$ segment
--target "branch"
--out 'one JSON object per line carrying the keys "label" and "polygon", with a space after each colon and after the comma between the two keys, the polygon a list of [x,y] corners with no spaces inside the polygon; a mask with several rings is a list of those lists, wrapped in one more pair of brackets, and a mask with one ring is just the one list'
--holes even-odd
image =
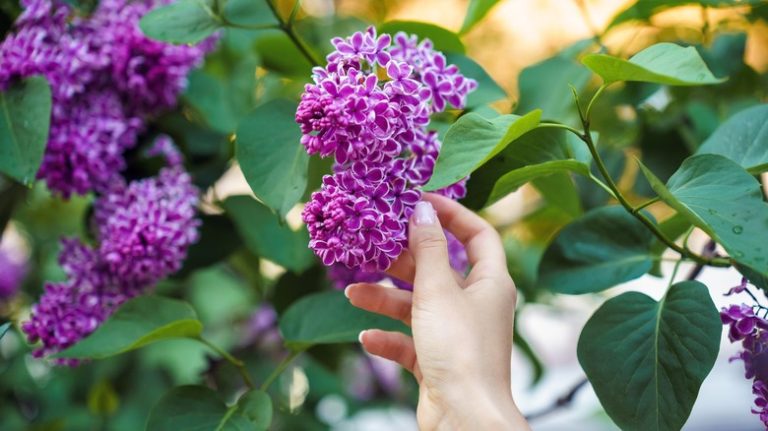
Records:
{"label": "branch", "polygon": [[552,405],[539,411],[526,415],[525,417],[529,422],[551,414],[559,410],[570,406],[578,392],[589,383],[587,378],[585,377],[575,384],[568,392],[557,398]]}
{"label": "branch", "polygon": [[304,57],[305,57],[312,66],[321,66],[321,61],[317,59],[311,49],[297,34],[293,25],[294,21],[293,20],[298,12],[299,4],[298,0],[294,5],[288,20],[283,19],[280,15],[275,5],[272,0],[265,0],[268,6],[277,20],[278,22],[278,28],[282,30],[291,40]]}

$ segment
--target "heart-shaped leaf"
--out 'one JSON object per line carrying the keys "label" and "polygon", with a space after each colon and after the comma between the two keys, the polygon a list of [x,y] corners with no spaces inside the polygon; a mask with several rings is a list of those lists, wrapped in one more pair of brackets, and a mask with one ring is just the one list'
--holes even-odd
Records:
{"label": "heart-shaped leaf", "polygon": [[403,32],[409,35],[417,35],[420,39],[427,38],[431,40],[436,50],[441,51],[445,53],[450,52],[464,54],[466,49],[458,36],[453,32],[444,28],[435,25],[422,22],[410,21],[390,21],[382,24],[378,29],[380,33],[387,33],[394,37],[399,32]]}
{"label": "heart-shaped leaf", "polygon": [[476,113],[470,113],[461,117],[451,126],[447,132],[430,181],[424,186],[425,190],[430,191],[439,189],[455,183],[471,173],[506,148],[509,144],[537,126],[541,115],[541,110],[535,110],[523,116],[511,115],[502,115],[489,120]]}
{"label": "heart-shaped leaf", "polygon": [[763,201],[760,185],[754,178],[736,163],[720,155],[702,154],[690,157],[684,161],[678,170],[665,185],[646,167],[640,163],[641,170],[659,197],[695,225],[703,230],[727,250],[731,258],[761,274],[768,274],[768,259],[765,254],[768,249],[768,205]]}
{"label": "heart-shaped leaf", "polygon": [[42,161],[48,138],[51,113],[51,89],[45,78],[38,76],[33,76],[12,85],[0,94],[0,171],[24,184],[28,184],[34,181],[37,172]]}
{"label": "heart-shaped leaf", "polygon": [[464,34],[468,32],[479,22],[484,18],[487,14],[500,0],[470,0],[464,20],[461,28],[459,34]]}
{"label": "heart-shaped leaf", "polygon": [[281,332],[287,346],[294,349],[301,349],[316,344],[325,344],[354,342],[358,340],[359,333],[364,330],[373,329],[393,330],[408,333],[408,328],[401,322],[376,314],[365,311],[351,305],[342,292],[333,291],[308,295],[290,306],[281,317],[279,324]]}
{"label": "heart-shaped leaf", "polygon": [[539,267],[539,285],[557,293],[576,294],[597,292],[641,276],[650,270],[652,265],[651,247],[655,240],[650,231],[639,221],[619,206],[608,206],[594,209],[561,230],[546,250]]}
{"label": "heart-shaped leaf", "polygon": [[636,81],[681,86],[715,84],[721,83],[726,80],[714,77],[694,47],[684,47],[670,43],[658,43],[643,50],[626,60],[604,54],[590,54],[583,57],[582,62],[590,69],[602,77],[606,84],[621,81]]}
{"label": "heart-shaped leaf", "polygon": [[768,104],[762,104],[742,111],[732,116],[715,131],[702,145],[698,150],[696,154],[718,154],[726,157],[734,161],[751,173],[757,174],[768,170]]}
{"label": "heart-shaped leaf", "polygon": [[468,94],[466,102],[466,109],[471,110],[475,110],[483,106],[501,99],[507,98],[508,96],[503,88],[478,64],[475,61],[464,55],[456,53],[446,53],[447,63],[456,65],[464,76],[477,80],[478,87],[473,91]]}
{"label": "heart-shaped leaf", "polygon": [[160,340],[175,338],[194,338],[200,335],[202,326],[191,306],[183,301],[151,295],[136,297],[125,303],[93,333],[76,344],[53,356],[57,358],[78,358],[101,359],[120,354]]}
{"label": "heart-shaped leaf", "polygon": [[211,35],[220,28],[220,19],[216,17],[209,0],[178,0],[173,3],[153,9],[142,18],[139,24],[141,29],[148,38],[175,44],[193,44],[201,41]]}
{"label": "heart-shaped leaf", "polygon": [[236,154],[245,178],[256,196],[266,205],[276,211],[283,218],[302,196],[307,185],[307,175],[309,156],[300,142],[301,132],[295,121],[296,104],[285,100],[277,99],[260,106],[243,119],[238,128]]}
{"label": "heart-shaped leaf", "polygon": [[606,412],[621,429],[642,431],[657,430],[680,430],[687,420],[703,381],[713,367],[718,354],[722,327],[717,310],[706,287],[697,281],[685,281],[672,286],[660,303],[640,292],[628,292],[606,301],[589,320],[583,329],[578,344],[578,358]]}

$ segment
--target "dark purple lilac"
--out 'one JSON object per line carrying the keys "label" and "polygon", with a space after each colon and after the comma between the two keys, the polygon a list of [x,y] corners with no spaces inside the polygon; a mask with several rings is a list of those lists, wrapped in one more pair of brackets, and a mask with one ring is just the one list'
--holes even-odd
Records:
{"label": "dark purple lilac", "polygon": [[[92,332],[124,302],[151,289],[157,282],[180,269],[188,248],[198,237],[199,220],[195,217],[199,194],[189,176],[180,165],[171,164],[154,177],[135,181],[126,185],[121,179],[105,194],[96,199],[94,205],[93,224],[98,244],[92,247],[74,239],[63,239],[59,261],[67,277],[65,282],[46,284],[44,293],[32,310],[30,319],[21,326],[31,342],[41,342],[42,346],[33,352],[38,358],[67,348]],[[160,138],[159,148],[163,148],[169,159],[178,161],[178,155],[168,148],[166,138]],[[73,365],[78,362],[56,360],[60,364]]]}
{"label": "dark purple lilac", "polygon": [[751,409],[753,413],[757,414],[766,427],[768,427],[768,320],[757,315],[752,307],[742,304],[723,308],[721,312],[721,319],[725,325],[729,325],[729,339],[733,342],[740,341],[743,348],[732,360],[743,360],[745,369],[745,378],[754,379],[753,386],[753,392],[756,397],[755,403],[756,408]]}
{"label": "dark purple lilac", "polygon": [[15,257],[6,248],[0,248],[0,301],[6,300],[16,295],[20,288],[27,271],[26,264],[23,260]]}
{"label": "dark purple lilac", "polygon": [[[407,245],[408,219],[421,193],[419,189],[431,177],[440,148],[436,133],[427,131],[431,114],[445,110],[448,102],[457,108],[463,107],[468,93],[476,88],[476,82],[460,74],[456,66],[447,64],[443,55],[435,51],[428,39],[419,44],[414,36],[396,35],[394,45],[390,35],[378,35],[372,26],[365,32],[358,32],[347,38],[333,38],[335,51],[328,55],[326,67],[313,69],[313,84],[307,84],[295,116],[303,134],[301,140],[308,153],[335,157],[334,175],[325,176],[321,189],[313,194],[303,213],[310,235],[310,246],[325,265],[344,264],[349,270],[373,273],[385,271]],[[439,192],[453,199],[464,197],[466,190],[462,181]]]}
{"label": "dark purple lilac", "polygon": [[196,46],[175,46],[150,40],[143,36],[138,26],[139,18],[151,8],[169,2],[165,0],[103,0],[90,17],[78,17],[65,2],[58,0],[23,0],[24,11],[16,22],[13,30],[0,45],[0,91],[16,80],[34,75],[43,75],[51,85],[53,101],[50,136],[38,177],[45,180],[50,189],[65,197],[92,191],[103,192],[118,179],[125,166],[123,152],[136,144],[136,137],[143,131],[145,118],[175,105],[178,95],[186,84],[186,76],[190,69],[200,64],[205,53],[213,47],[214,42],[212,38]]}

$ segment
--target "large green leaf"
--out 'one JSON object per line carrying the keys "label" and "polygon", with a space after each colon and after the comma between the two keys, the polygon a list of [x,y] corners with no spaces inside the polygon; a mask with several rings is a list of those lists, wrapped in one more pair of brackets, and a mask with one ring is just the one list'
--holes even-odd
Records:
{"label": "large green leaf", "polygon": [[146,431],[263,431],[268,429],[272,418],[272,406],[270,397],[264,392],[255,390],[246,393],[232,406],[228,408],[214,391],[206,387],[200,386],[180,386],[173,389],[164,395],[151,411],[146,427]]}
{"label": "large green leaf", "polygon": [[351,305],[342,292],[335,291],[307,295],[289,307],[284,313],[280,319],[279,325],[283,338],[288,346],[295,349],[305,348],[315,344],[326,344],[352,342],[358,341],[359,332],[369,329],[393,330],[408,333],[407,327],[401,322],[379,315],[365,311]]}
{"label": "large green leaf", "polygon": [[11,327],[11,322],[7,322],[1,325],[0,326],[0,340],[2,339],[9,330]]}
{"label": "large green leaf", "polygon": [[500,1],[498,0],[470,0],[464,20],[461,28],[458,34],[464,34],[468,32],[487,15],[490,10]]}
{"label": "large green leaf", "polygon": [[762,274],[768,274],[768,260],[765,255],[768,248],[768,205],[763,201],[760,185],[754,178],[734,162],[722,156],[710,154],[703,154],[690,157],[684,161],[680,168],[669,180],[666,186],[649,170],[641,164],[642,171],[659,197],[685,217],[693,224],[703,230],[727,250],[732,259]]}
{"label": "large green leaf", "polygon": [[543,118],[550,120],[555,120],[573,125],[579,120],[575,104],[570,94],[570,85],[580,92],[584,90],[591,77],[590,71],[574,59],[563,54],[559,54],[523,69],[518,79],[519,99],[514,111],[521,114],[537,109],[541,109]]}
{"label": "large green leaf", "polygon": [[399,32],[404,32],[409,35],[415,34],[421,39],[427,38],[431,40],[435,49],[446,53],[450,52],[463,54],[465,51],[465,47],[457,35],[451,31],[435,25],[422,22],[408,21],[390,21],[382,24],[378,29],[380,33],[387,33],[393,36]]}
{"label": "large green leaf", "polygon": [[560,231],[545,252],[539,267],[539,285],[554,292],[570,294],[580,294],[600,291],[639,277],[649,271],[652,265],[651,247],[654,241],[653,235],[642,223],[629,214],[621,206],[608,206],[592,210]]}
{"label": "large green leaf", "polygon": [[476,113],[470,113],[459,118],[448,130],[431,179],[423,188],[429,191],[439,189],[457,182],[474,171],[499,153],[512,142],[536,127],[539,123],[541,111],[535,110],[523,116],[511,115],[502,115],[489,120]]}
{"label": "large green leaf", "polygon": [[607,84],[619,81],[634,81],[683,86],[692,85],[701,85],[721,83],[726,80],[714,77],[694,47],[684,47],[670,43],[658,43],[643,50],[626,60],[604,54],[590,54],[583,57],[582,62],[594,72],[601,76]]}
{"label": "large green leaf", "polygon": [[763,104],[743,110],[730,118],[718,128],[702,145],[698,150],[697,154],[719,154],[736,162],[751,173],[756,174],[768,170],[768,104]]}
{"label": "large green leaf", "polygon": [[231,196],[224,201],[224,208],[232,219],[246,246],[253,252],[262,257],[270,260],[295,272],[301,272],[310,266],[314,259],[308,248],[309,239],[305,227],[295,232],[265,206],[249,196]]}
{"label": "large green leaf", "polygon": [[210,0],[178,0],[173,3],[153,9],[142,18],[139,24],[141,29],[148,38],[175,44],[193,44],[201,41],[214,33],[220,26],[220,20],[215,16]]}
{"label": "large green leaf", "polygon": [[195,338],[202,332],[202,325],[191,306],[183,301],[150,295],[135,298],[125,303],[93,333],[76,344],[55,355],[56,358],[78,358],[101,359],[129,351],[160,340],[174,338]]}
{"label": "large green leaf", "polygon": [[284,32],[277,30],[269,30],[263,32],[256,40],[254,47],[262,62],[262,66],[286,76],[300,78],[303,80],[309,79],[313,65],[307,60],[291,40]]}
{"label": "large green leaf", "polygon": [[33,76],[12,85],[0,94],[0,171],[13,178],[27,185],[33,181],[42,161],[48,137],[51,112],[51,92],[49,84],[43,77]]}
{"label": "large green leaf", "polygon": [[589,320],[582,331],[578,345],[578,358],[605,410],[621,429],[642,431],[657,430],[680,430],[687,420],[703,381],[713,367],[718,353],[722,327],[718,313],[706,287],[697,281],[685,281],[672,286],[660,303],[639,292],[628,292],[605,302]]}
{"label": "large green leaf", "polygon": [[204,214],[200,216],[202,224],[199,230],[199,240],[193,244],[189,248],[181,270],[173,277],[182,278],[199,269],[213,265],[225,259],[241,247],[243,243],[230,218],[224,215],[210,215]]}
{"label": "large green leaf", "polygon": [[461,73],[465,76],[476,80],[479,86],[467,96],[466,104],[466,108],[470,110],[474,110],[480,107],[496,101],[508,97],[506,93],[490,75],[477,63],[464,55],[456,53],[447,53],[446,57],[448,64],[454,64],[459,67]]}
{"label": "large green leaf", "polygon": [[238,128],[236,154],[239,163],[247,181],[254,193],[261,201],[274,210],[282,218],[297,203],[302,196],[307,185],[307,174],[309,157],[300,142],[301,132],[295,121],[296,104],[286,100],[277,99],[260,106],[242,120]]}
{"label": "large green leaf", "polygon": [[[519,137],[473,173],[468,184],[469,196],[462,202],[472,208],[479,209],[495,202],[527,182],[539,178],[571,171],[586,175],[588,174],[591,157],[587,148],[575,135],[558,128],[536,128]],[[548,198],[555,198],[553,194]]]}

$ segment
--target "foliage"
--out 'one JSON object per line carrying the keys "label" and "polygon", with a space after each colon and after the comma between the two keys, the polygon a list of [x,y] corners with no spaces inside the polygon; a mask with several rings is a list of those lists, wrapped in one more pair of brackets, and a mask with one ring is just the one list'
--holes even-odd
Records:
{"label": "foliage", "polygon": [[[347,383],[351,360],[364,360],[354,343],[361,329],[378,328],[408,332],[406,325],[356,309],[328,282],[326,270],[307,247],[309,232],[294,216],[332,170],[331,163],[305,153],[295,115],[301,91],[330,48],[327,40],[373,24],[380,33],[404,32],[428,39],[478,87],[463,107],[431,116],[443,144],[425,191],[436,191],[470,176],[463,204],[479,212],[527,185],[538,191],[536,207],[515,223],[498,227],[505,241],[509,269],[526,303],[551,301],[554,295],[596,294],[648,274],[670,278],[669,286],[659,302],[641,292],[625,292],[604,301],[583,328],[578,344],[578,359],[608,416],[623,430],[681,430],[719,353],[722,323],[710,296],[725,293],[724,288],[676,277],[680,261],[707,267],[734,267],[755,287],[755,312],[768,312],[762,293],[768,292],[768,204],[761,188],[768,168],[768,78],[743,62],[747,36],[706,28],[691,41],[663,31],[633,56],[616,53],[602,43],[613,28],[652,20],[654,14],[683,5],[698,5],[703,10],[744,5],[747,19],[759,21],[765,12],[759,2],[697,1],[634,2],[612,19],[606,30],[525,68],[519,75],[519,98],[510,110],[508,93],[472,57],[471,38],[499,1],[471,0],[459,31],[417,21],[367,21],[358,17],[313,17],[297,2],[266,0],[177,0],[144,14],[139,28],[151,39],[184,46],[217,39],[217,47],[191,75],[178,107],[150,116],[135,148],[126,152],[126,181],[154,176],[162,163],[145,151],[157,135],[171,135],[184,155],[184,166],[205,197],[199,208],[199,241],[188,249],[182,270],[155,286],[155,292],[129,300],[88,336],[53,357],[84,360],[78,368],[43,367],[23,342],[19,324],[47,281],[63,280],[70,269],[57,263],[58,237],[77,235],[88,245],[99,242],[91,235],[99,194],[63,199],[33,181],[45,154],[52,108],[51,86],[43,76],[15,79],[0,95],[0,236],[9,222],[29,245],[29,268],[21,294],[0,301],[0,371],[2,429],[26,429],[209,430],[323,429],[328,425],[312,413],[326,395],[340,396],[353,412],[365,406]],[[372,393],[377,405],[414,405],[413,384],[396,395],[374,378]],[[215,183],[239,167],[252,193],[219,196]],[[515,342],[534,366],[537,379],[546,372],[524,334],[515,332]],[[712,239],[705,250],[692,250],[687,242],[694,227]],[[20,9],[16,5],[0,7],[1,25],[12,22]],[[676,261],[674,273],[664,274],[660,261]],[[72,2],[78,13],[87,16],[86,3]]]}

